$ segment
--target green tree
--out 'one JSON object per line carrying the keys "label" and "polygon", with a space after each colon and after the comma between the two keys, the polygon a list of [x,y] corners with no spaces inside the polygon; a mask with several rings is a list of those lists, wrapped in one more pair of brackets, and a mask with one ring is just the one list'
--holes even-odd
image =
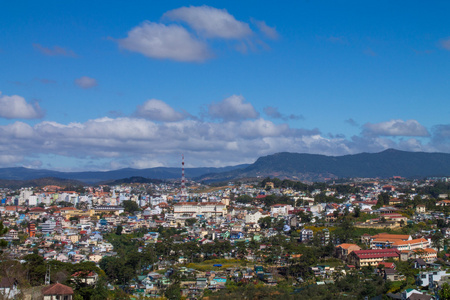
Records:
{"label": "green tree", "polygon": [[114,234],[118,235],[121,235],[123,230],[123,226],[122,225],[118,225],[116,229],[116,233]]}
{"label": "green tree", "polygon": [[181,299],[181,290],[180,285],[181,284],[177,283],[169,286],[166,290],[164,294],[169,300],[174,300]]}
{"label": "green tree", "polygon": [[[4,226],[2,221],[0,221],[0,237],[4,235],[8,232],[8,228]],[[0,241],[0,248],[6,247],[7,245],[7,241],[2,239]]]}
{"label": "green tree", "polygon": [[124,207],[124,211],[130,214],[134,214],[134,212],[139,211],[140,211],[140,209],[138,205],[135,201],[130,200],[126,200],[122,202],[122,206]]}
{"label": "green tree", "polygon": [[354,209],[354,216],[355,218],[359,218],[360,216],[361,210],[359,206],[356,206]]}
{"label": "green tree", "polygon": [[448,283],[444,283],[442,287],[439,291],[439,295],[440,299],[447,300],[449,300],[450,298],[450,285]]}
{"label": "green tree", "polygon": [[32,286],[33,285],[41,285],[44,283],[44,279],[46,271],[46,267],[44,259],[39,255],[38,255],[36,250],[36,253],[27,255],[22,259],[26,261],[25,262],[24,264],[27,270],[29,280]]}
{"label": "green tree", "polygon": [[268,217],[260,218],[258,221],[258,223],[262,229],[267,229],[272,227],[272,218],[270,216],[266,216]]}
{"label": "green tree", "polygon": [[197,219],[193,218],[188,218],[190,219],[186,219],[185,222],[186,226],[190,226],[194,225],[197,221]]}
{"label": "green tree", "polygon": [[389,203],[390,197],[388,193],[380,193],[378,196],[377,206],[389,205]]}
{"label": "green tree", "polygon": [[236,202],[245,203],[250,203],[254,200],[253,199],[251,196],[247,195],[240,195],[240,196],[236,198]]}
{"label": "green tree", "polygon": [[441,231],[438,230],[431,238],[431,242],[434,248],[436,248],[439,253],[442,248],[443,244],[444,236]]}

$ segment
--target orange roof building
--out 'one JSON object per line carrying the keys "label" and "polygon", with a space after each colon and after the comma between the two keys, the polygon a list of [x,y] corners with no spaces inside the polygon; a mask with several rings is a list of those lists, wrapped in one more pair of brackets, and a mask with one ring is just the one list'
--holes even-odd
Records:
{"label": "orange roof building", "polygon": [[346,260],[348,255],[352,252],[361,250],[361,249],[358,245],[354,244],[344,243],[335,247],[335,252],[337,257],[341,259]]}
{"label": "orange roof building", "polygon": [[[44,297],[44,300],[57,299],[64,299],[71,300],[74,298],[72,298],[74,293],[72,288],[68,286],[59,283],[55,283],[42,289],[42,293]],[[60,297],[63,296],[65,297]]]}

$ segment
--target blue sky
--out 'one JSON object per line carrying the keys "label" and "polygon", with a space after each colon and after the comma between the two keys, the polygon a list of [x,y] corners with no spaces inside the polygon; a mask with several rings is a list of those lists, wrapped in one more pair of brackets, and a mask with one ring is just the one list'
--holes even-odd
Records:
{"label": "blue sky", "polygon": [[450,152],[449,94],[450,88],[450,2],[440,1],[425,4],[421,1],[295,1],[276,3],[269,1],[132,1],[128,3],[114,1],[9,1],[0,12],[0,167],[22,166],[63,170],[105,170],[129,167],[179,166],[181,154],[185,154],[187,166],[221,166],[252,162],[259,157],[282,151],[334,155],[376,152],[389,148],[411,151]]}

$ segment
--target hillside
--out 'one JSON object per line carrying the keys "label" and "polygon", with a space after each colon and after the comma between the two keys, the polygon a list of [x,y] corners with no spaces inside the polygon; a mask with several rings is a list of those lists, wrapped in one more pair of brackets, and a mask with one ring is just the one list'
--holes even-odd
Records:
{"label": "hillside", "polygon": [[197,178],[197,180],[210,181],[222,181],[250,177],[272,177],[287,178],[305,181],[321,181],[334,178],[366,177],[371,178],[388,178],[394,176],[399,176],[407,178],[419,178],[435,176],[450,176],[450,154],[440,153],[410,152],[389,149],[379,153],[364,153],[352,155],[338,156],[330,156],[310,154],[289,153],[285,152],[266,156],[260,158],[253,164],[246,168],[218,174],[208,174]]}
{"label": "hillside", "polygon": [[[322,181],[335,178],[365,177],[372,178],[388,178],[394,176],[399,176],[407,178],[418,178],[438,176],[450,176],[450,154],[440,153],[410,152],[389,149],[379,153],[364,153],[340,156],[329,156],[313,154],[304,154],[283,152],[258,158],[255,163],[248,165],[243,165],[219,168],[186,168],[185,173],[187,178],[208,182],[227,181],[244,178],[267,177],[275,177],[306,181]],[[129,177],[128,181],[145,181],[150,178],[161,180],[180,179],[181,175],[181,168],[168,168],[161,167],[146,169],[134,169],[130,168],[110,171],[84,172],[60,172],[49,170],[41,170],[22,168],[6,168],[0,169],[0,180],[31,180],[44,177],[61,178],[79,181],[88,184],[97,184],[101,182],[111,184],[127,183],[127,180],[113,182]],[[25,183],[29,185],[33,183]]]}
{"label": "hillside", "polygon": [[4,188],[17,189],[24,187],[42,187],[52,185],[63,187],[80,187],[84,186],[84,183],[76,180],[58,178],[50,177],[41,178],[24,180],[10,180],[0,179],[0,188]]}
{"label": "hillside", "polygon": [[[80,181],[89,184],[97,184],[97,183],[135,177],[150,178],[163,180],[176,179],[181,179],[181,168],[174,168],[162,167],[143,169],[126,168],[117,170],[107,171],[73,172],[60,172],[52,170],[38,169],[32,169],[21,167],[16,167],[14,168],[0,168],[0,180],[30,180],[49,177],[56,178],[62,178]],[[190,168],[185,168],[185,176],[188,178],[192,178],[201,176],[205,174],[211,174],[225,172],[249,166],[247,165],[240,165],[217,168],[212,167]]]}

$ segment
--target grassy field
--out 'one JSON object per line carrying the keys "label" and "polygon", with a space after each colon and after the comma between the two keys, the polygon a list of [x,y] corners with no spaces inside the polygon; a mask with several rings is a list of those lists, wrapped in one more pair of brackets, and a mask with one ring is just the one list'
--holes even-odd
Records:
{"label": "grassy field", "polygon": [[[199,271],[226,270],[224,269],[231,268],[242,267],[250,264],[246,260],[230,259],[215,259],[213,260],[207,260],[201,263],[190,263],[185,267],[195,269]],[[219,267],[215,267],[214,264],[220,264],[223,266]]]}
{"label": "grassy field", "polygon": [[212,187],[204,189],[193,190],[193,192],[198,193],[208,193],[215,192],[220,190],[224,190],[228,188],[234,188],[230,186],[221,186],[219,187]]}

